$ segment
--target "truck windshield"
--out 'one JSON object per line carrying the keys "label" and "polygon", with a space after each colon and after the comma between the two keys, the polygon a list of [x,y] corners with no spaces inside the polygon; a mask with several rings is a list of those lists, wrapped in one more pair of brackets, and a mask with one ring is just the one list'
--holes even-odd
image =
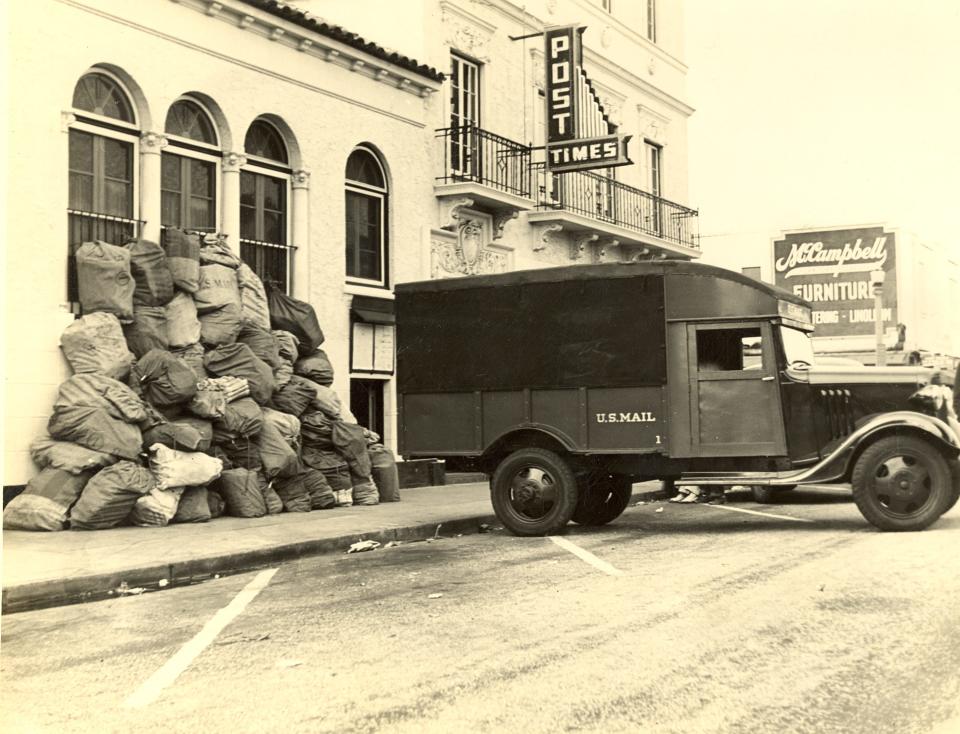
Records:
{"label": "truck windshield", "polygon": [[811,341],[807,333],[787,326],[781,326],[781,334],[788,368],[801,369],[809,367],[814,361],[814,355]]}

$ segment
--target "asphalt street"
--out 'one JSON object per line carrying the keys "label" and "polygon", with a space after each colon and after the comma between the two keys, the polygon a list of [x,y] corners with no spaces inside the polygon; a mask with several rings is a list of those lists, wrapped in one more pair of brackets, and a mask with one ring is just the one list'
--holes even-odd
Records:
{"label": "asphalt street", "polygon": [[804,490],[775,505],[756,505],[742,494],[726,505],[638,504],[605,529],[571,527],[559,538],[517,538],[502,531],[399,545],[365,553],[330,555],[157,593],[2,617],[2,731],[9,732],[540,732],[960,732],[960,510],[955,510],[927,531],[909,534],[878,533],[864,521],[844,492]]}

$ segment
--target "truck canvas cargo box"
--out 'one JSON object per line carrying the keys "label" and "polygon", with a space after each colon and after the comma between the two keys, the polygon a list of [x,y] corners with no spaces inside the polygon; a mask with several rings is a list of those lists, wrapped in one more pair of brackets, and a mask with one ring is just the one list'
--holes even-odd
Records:
{"label": "truck canvas cargo box", "polygon": [[[888,529],[910,529],[931,523],[955,500],[960,481],[955,457],[960,450],[949,416],[929,416],[909,404],[912,395],[931,380],[931,370],[905,368],[840,370],[817,368],[810,345],[811,313],[808,303],[789,293],[734,272],[695,263],[666,261],[661,263],[579,266],[403,284],[396,286],[399,449],[403,457],[442,457],[452,466],[471,466],[490,473],[493,505],[503,523],[516,533],[533,534],[554,531],[570,520],[598,525],[616,518],[626,505],[633,480],[695,478],[701,483],[746,483],[771,491],[804,483],[850,480],[866,448],[892,436],[911,438],[920,448],[873,459],[882,468],[909,467],[898,480],[913,489],[894,492],[882,476],[862,481],[858,504],[870,521]],[[934,487],[932,474],[944,480]]]}

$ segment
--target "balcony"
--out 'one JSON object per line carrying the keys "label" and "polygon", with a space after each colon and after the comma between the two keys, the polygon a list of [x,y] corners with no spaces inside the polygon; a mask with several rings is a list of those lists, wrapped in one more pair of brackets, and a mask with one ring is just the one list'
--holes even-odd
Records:
{"label": "balcony", "polygon": [[502,232],[502,224],[520,211],[527,211],[527,220],[553,231],[563,229],[574,235],[576,241],[602,240],[607,245],[622,246],[621,253],[626,256],[694,258],[699,256],[698,212],[597,173],[585,171],[556,174],[549,173],[542,162],[533,163],[532,148],[476,126],[441,128],[435,133],[442,146],[443,175],[436,177],[434,190],[443,208],[442,227],[456,231],[460,208],[483,210],[495,216],[495,232]]}
{"label": "balcony", "polygon": [[530,222],[553,223],[573,232],[585,232],[616,240],[618,244],[645,248],[649,252],[670,256],[699,257],[699,237],[697,229],[697,211],[599,174],[585,171],[555,174],[545,171],[542,162],[534,165],[537,184],[536,211],[527,215]]}
{"label": "balcony", "polygon": [[470,126],[438,129],[436,137],[441,142],[443,161],[443,175],[437,177],[434,189],[437,197],[451,204],[469,199],[471,203],[465,206],[480,208],[496,215],[514,216],[518,211],[533,209],[533,173],[531,165],[531,148],[478,127]]}

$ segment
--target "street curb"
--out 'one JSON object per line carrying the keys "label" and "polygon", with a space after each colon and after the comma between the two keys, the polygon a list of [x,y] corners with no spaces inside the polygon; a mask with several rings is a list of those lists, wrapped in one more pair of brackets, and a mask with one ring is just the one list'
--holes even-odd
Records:
{"label": "street curb", "polygon": [[[374,540],[384,544],[392,541],[410,542],[454,535],[477,533],[481,524],[498,524],[495,514],[490,513],[455,519],[391,528],[384,528],[298,542],[258,549],[192,559],[171,564],[155,564],[131,570],[38,582],[2,588],[2,615],[113,598],[189,585],[220,576],[235,574],[303,558],[331,553],[342,553],[357,540]],[[670,492],[659,489],[632,493],[631,503],[669,498]]]}
{"label": "street curb", "polygon": [[169,564],[161,564],[112,573],[30,583],[2,589],[2,615],[126,596],[132,592],[118,592],[119,588],[142,589],[140,593],[184,586],[221,576],[230,575],[302,558],[344,551],[357,540],[374,540],[384,544],[391,541],[406,542],[478,532],[481,524],[493,524],[497,521],[493,514],[402,527],[381,529],[293,543],[254,550],[195,559]]}

